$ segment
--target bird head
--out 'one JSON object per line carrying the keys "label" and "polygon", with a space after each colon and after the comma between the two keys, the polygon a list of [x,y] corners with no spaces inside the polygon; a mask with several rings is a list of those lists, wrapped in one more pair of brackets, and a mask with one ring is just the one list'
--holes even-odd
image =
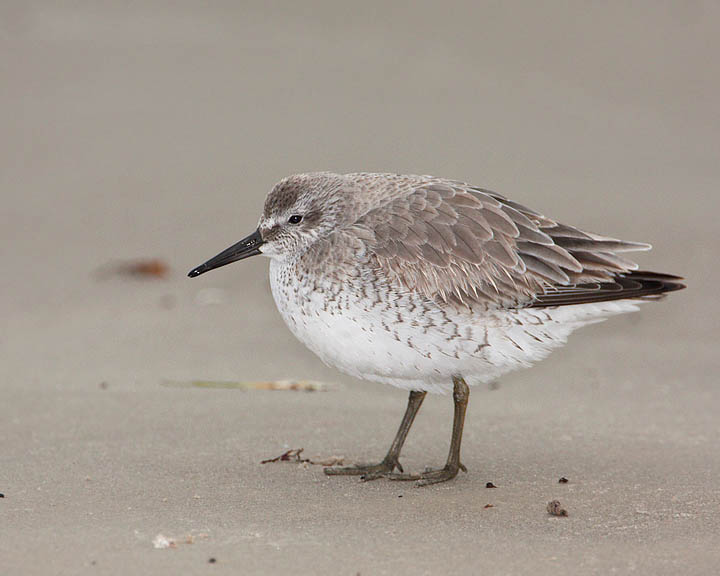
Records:
{"label": "bird head", "polygon": [[277,183],[267,197],[257,229],[251,234],[191,271],[188,276],[194,277],[216,268],[256,255],[261,254],[277,259],[287,259],[301,254],[316,242],[349,222],[354,194],[352,183],[348,178],[340,175],[323,172],[293,175]]}

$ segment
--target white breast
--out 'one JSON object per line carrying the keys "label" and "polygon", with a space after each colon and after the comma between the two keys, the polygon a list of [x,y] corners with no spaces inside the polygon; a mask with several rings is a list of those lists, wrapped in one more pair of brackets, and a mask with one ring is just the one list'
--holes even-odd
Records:
{"label": "white breast", "polygon": [[[418,363],[422,356],[405,342],[399,341],[400,335],[397,331],[387,330],[389,312],[384,305],[372,307],[371,302],[363,302],[351,287],[346,285],[333,285],[326,281],[319,280],[316,285],[298,281],[293,267],[273,260],[270,267],[270,281],[274,298],[279,311],[293,334],[327,364],[358,378],[386,381],[390,378],[408,379],[408,367]],[[416,378],[419,366],[412,369]],[[397,318],[392,318],[393,324],[397,324]]]}
{"label": "white breast", "polygon": [[292,333],[327,364],[355,377],[391,384],[406,389],[446,392],[452,388],[452,375],[462,374],[470,384],[490,381],[515,368],[530,366],[564,343],[571,332],[586,324],[596,322],[611,315],[637,309],[632,302],[614,302],[549,309],[499,310],[473,314],[448,308],[411,294],[399,294],[384,287],[355,285],[359,279],[336,282],[329,277],[299,278],[294,264],[273,259],[270,266],[270,283],[277,307]]}

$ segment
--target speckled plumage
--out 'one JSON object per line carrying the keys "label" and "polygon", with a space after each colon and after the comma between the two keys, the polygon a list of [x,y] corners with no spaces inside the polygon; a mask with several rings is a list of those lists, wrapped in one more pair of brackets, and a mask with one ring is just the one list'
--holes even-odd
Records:
{"label": "speckled plumage", "polygon": [[[292,176],[280,182],[269,195],[258,230],[269,242],[260,249],[272,257],[270,269],[271,286],[279,311],[293,333],[326,363],[356,377],[388,383],[402,388],[438,392],[450,390],[452,375],[462,374],[470,384],[490,381],[513,369],[529,366],[565,342],[572,330],[619,313],[637,310],[638,297],[649,297],[677,286],[675,277],[634,272],[638,267],[617,253],[650,248],[646,245],[595,235],[556,222],[499,195],[458,182],[423,176],[319,173]],[[284,222],[294,212],[307,214],[298,232]],[[308,240],[297,240],[297,234],[308,234]]]}
{"label": "speckled plumage", "polygon": [[[530,366],[564,343],[572,330],[636,308],[638,303],[683,287],[675,276],[637,271],[638,266],[618,253],[649,249],[649,245],[623,241],[586,232],[559,223],[492,192],[455,181],[423,176],[313,173],[291,176],[278,183],[268,196],[257,231],[190,272],[191,277],[261,252],[271,258],[270,283],[277,308],[294,335],[328,364],[358,378],[382,382],[410,390],[406,411],[392,445],[381,463],[324,470],[329,475],[360,475],[367,480],[383,477],[399,480],[418,480],[421,485],[447,481],[465,469],[460,460],[460,447],[470,385],[492,380],[513,369]],[[447,462],[443,468],[405,475],[399,462],[400,452],[426,393],[452,390],[454,405],[453,429]]]}

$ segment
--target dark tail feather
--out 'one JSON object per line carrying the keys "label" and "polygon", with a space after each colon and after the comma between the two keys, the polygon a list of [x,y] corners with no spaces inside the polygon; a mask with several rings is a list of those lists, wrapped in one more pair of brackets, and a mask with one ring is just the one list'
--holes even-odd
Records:
{"label": "dark tail feather", "polygon": [[556,286],[549,289],[535,300],[531,307],[546,307],[593,303],[615,300],[628,299],[657,299],[666,293],[682,289],[686,287],[682,282],[682,277],[666,274],[644,271],[632,271],[617,276],[612,282],[580,284],[571,286]]}

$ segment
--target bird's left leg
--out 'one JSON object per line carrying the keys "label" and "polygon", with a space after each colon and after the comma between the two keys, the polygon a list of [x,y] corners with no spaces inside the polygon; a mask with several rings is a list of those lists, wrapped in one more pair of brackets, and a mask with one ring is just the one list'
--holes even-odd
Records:
{"label": "bird's left leg", "polygon": [[464,424],[465,415],[469,397],[469,389],[462,376],[453,376],[454,417],[450,448],[446,465],[440,469],[431,469],[419,474],[388,474],[387,477],[392,480],[417,480],[418,486],[423,486],[443,482],[454,478],[460,470],[467,471],[460,461],[460,449]]}
{"label": "bird's left leg", "polygon": [[417,413],[426,395],[425,391],[410,391],[409,398],[405,414],[391,446],[385,458],[378,464],[359,465],[347,467],[331,467],[323,469],[326,475],[361,475],[362,480],[373,480],[389,474],[396,468],[403,470],[399,462],[400,452]]}

